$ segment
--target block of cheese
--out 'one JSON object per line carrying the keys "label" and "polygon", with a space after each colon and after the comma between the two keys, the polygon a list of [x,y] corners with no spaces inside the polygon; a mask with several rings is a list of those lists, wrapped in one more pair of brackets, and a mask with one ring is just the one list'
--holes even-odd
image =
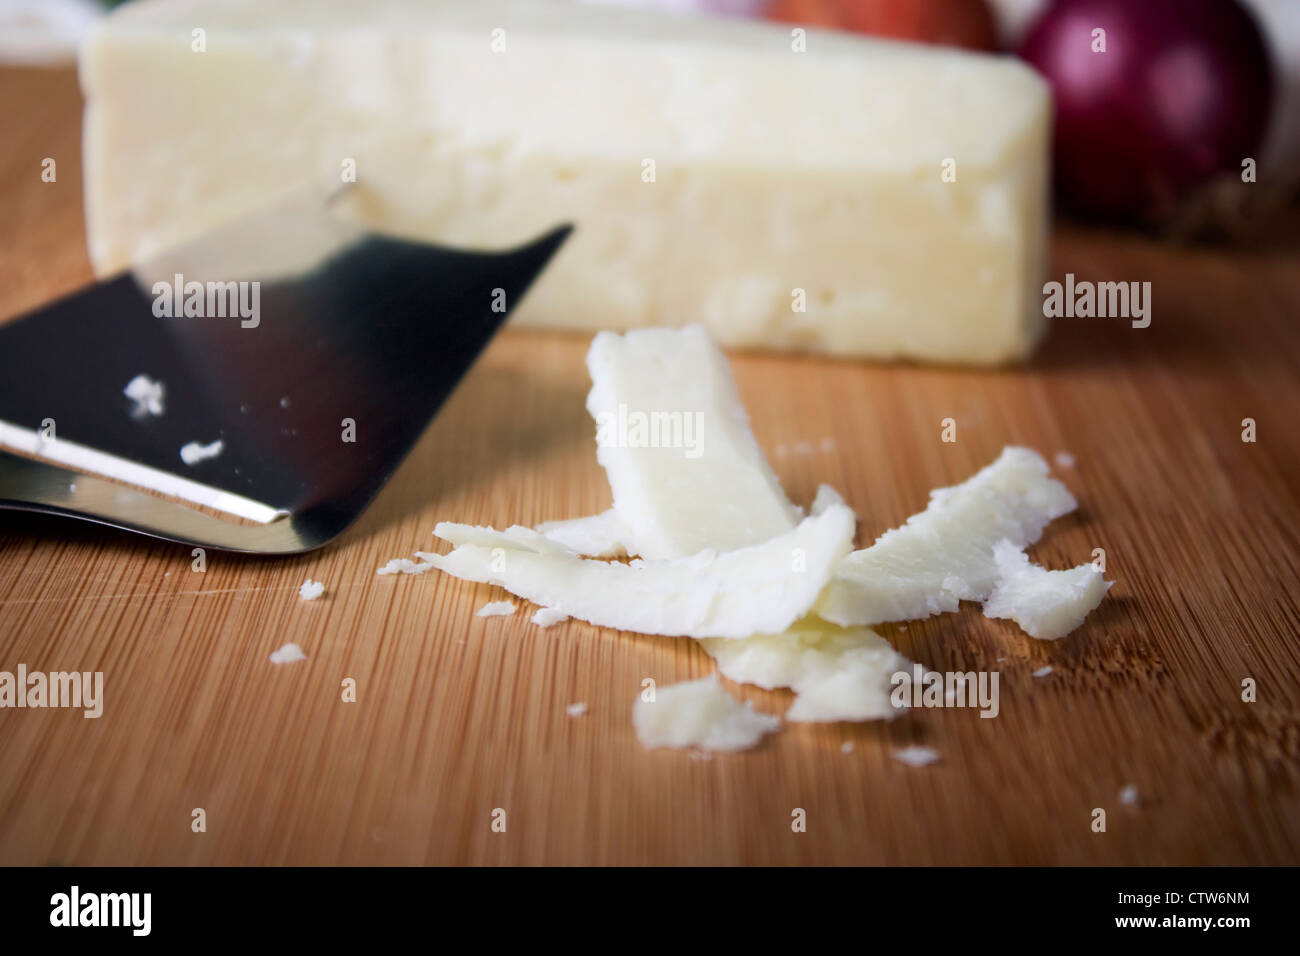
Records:
{"label": "block of cheese", "polygon": [[91,259],[101,275],[249,211],[303,182],[334,182],[355,173],[358,218],[381,231],[468,247],[503,249],[567,221],[578,227],[514,317],[521,324],[593,331],[701,322],[722,345],[965,363],[999,363],[1027,355],[1040,335],[1050,94],[1028,68],[1010,59],[815,31],[796,38],[786,25],[554,3],[489,0],[145,0],[123,5],[104,21],[81,51],[87,215]]}

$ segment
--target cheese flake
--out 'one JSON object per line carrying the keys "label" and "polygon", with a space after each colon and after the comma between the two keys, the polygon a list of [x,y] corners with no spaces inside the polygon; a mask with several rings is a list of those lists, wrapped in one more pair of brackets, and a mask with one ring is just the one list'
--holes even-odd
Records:
{"label": "cheese flake", "polygon": [[1043,640],[1055,640],[1065,636],[1080,626],[1088,614],[1098,606],[1112,585],[1093,564],[1087,564],[1066,570],[1048,570],[1032,563],[1023,551],[1007,540],[995,545],[994,554],[998,575],[994,588],[984,606],[984,615],[989,618],[1014,620],[1030,636]]}
{"label": "cheese flake", "polygon": [[639,740],[647,748],[697,748],[704,751],[734,751],[748,749],[756,745],[764,735],[776,731],[782,722],[778,716],[757,713],[750,704],[737,701],[721,687],[715,674],[698,680],[659,687],[652,702],[638,697],[633,709],[633,723]]}

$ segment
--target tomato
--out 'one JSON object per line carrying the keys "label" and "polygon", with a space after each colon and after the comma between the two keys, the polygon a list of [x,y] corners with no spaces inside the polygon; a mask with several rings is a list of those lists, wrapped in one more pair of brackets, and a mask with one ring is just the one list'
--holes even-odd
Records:
{"label": "tomato", "polygon": [[899,40],[957,46],[980,50],[997,50],[996,24],[985,0],[775,0],[765,14],[769,18],[804,26],[833,28]]}

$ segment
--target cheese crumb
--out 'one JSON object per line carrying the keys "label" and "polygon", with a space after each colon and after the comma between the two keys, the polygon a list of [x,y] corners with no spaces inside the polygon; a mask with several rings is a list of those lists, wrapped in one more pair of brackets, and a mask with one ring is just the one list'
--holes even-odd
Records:
{"label": "cheese crumb", "polygon": [[737,751],[754,747],[765,734],[776,731],[782,722],[779,717],[755,712],[751,704],[738,702],[722,688],[715,674],[701,679],[659,688],[653,701],[638,698],[633,709],[633,723],[639,740],[647,748],[682,748],[695,747],[707,751]]}
{"label": "cheese crumb", "polygon": [[586,713],[588,708],[586,703],[580,702],[576,702],[566,706],[566,713],[571,717],[578,717],[582,716]]}
{"label": "cheese crumb", "polygon": [[269,658],[271,662],[277,664],[290,663],[308,659],[299,645],[295,643],[287,643],[270,654]]}
{"label": "cheese crumb", "polygon": [[192,466],[204,460],[214,458],[220,455],[224,449],[224,442],[219,439],[207,445],[203,445],[198,442],[189,442],[180,449],[180,457],[187,466]]}
{"label": "cheese crumb", "polygon": [[1030,636],[1044,640],[1054,640],[1065,636],[1080,626],[1088,614],[1098,606],[1113,583],[1104,580],[1101,572],[1092,563],[1061,571],[1051,571],[1030,563],[1028,556],[1011,542],[1003,540],[995,546],[993,553],[998,577],[983,610],[987,618],[1011,618]]}
{"label": "cheese crumb", "polygon": [[1138,789],[1135,785],[1130,784],[1124,787],[1119,793],[1119,799],[1121,803],[1127,806],[1137,806],[1140,802],[1140,795]]}
{"label": "cheese crumb", "polygon": [[322,582],[307,579],[301,586],[299,590],[300,597],[304,600],[314,600],[324,594],[325,588]]}
{"label": "cheese crumb", "polygon": [[542,628],[546,628],[570,619],[568,615],[550,608],[543,607],[538,610],[531,619],[532,623]]}
{"label": "cheese crumb", "polygon": [[497,602],[490,602],[486,604],[478,610],[477,616],[482,618],[498,616],[507,616],[513,614],[516,609],[516,605],[508,601],[501,601]]}
{"label": "cheese crumb", "polygon": [[390,560],[387,564],[377,570],[377,575],[410,574],[421,574],[436,567],[433,563],[417,562],[407,558],[396,558]]}
{"label": "cheese crumb", "polygon": [[1054,456],[1054,461],[1057,466],[1061,468],[1074,468],[1076,464],[1076,457],[1067,452],[1059,452]]}
{"label": "cheese crumb", "polygon": [[158,417],[164,414],[165,389],[162,383],[141,374],[134,377],[123,389],[123,394],[133,402],[132,416],[138,418],[149,416]]}
{"label": "cheese crumb", "polygon": [[938,752],[929,747],[913,746],[895,751],[892,755],[896,760],[913,767],[923,767],[937,762],[940,758]]}
{"label": "cheese crumb", "polygon": [[1035,678],[1042,678],[1050,675],[1053,671],[1053,667],[1049,664],[1034,671],[1031,675]]}
{"label": "cheese crumb", "polygon": [[854,742],[850,741],[844,741],[841,746],[841,753],[848,754],[853,752],[855,748]]}

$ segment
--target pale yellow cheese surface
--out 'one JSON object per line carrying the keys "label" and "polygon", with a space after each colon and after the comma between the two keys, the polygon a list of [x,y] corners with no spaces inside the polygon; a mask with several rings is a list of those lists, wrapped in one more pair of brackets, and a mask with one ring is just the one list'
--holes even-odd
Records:
{"label": "pale yellow cheese surface", "polygon": [[[1049,97],[1028,68],[1006,59],[808,31],[805,52],[795,52],[787,26],[546,3],[301,0],[295,2],[144,0],[114,12],[82,51],[90,254],[99,272],[112,271],[253,208],[305,182],[338,183],[346,160],[355,161],[359,213],[366,225],[389,232],[469,247],[507,248],[566,221],[579,227],[515,315],[520,324],[594,330],[701,322],[722,345],[973,363],[1001,362],[1026,356],[1040,334]],[[942,181],[945,160],[955,161],[956,182]],[[195,29],[201,29],[205,52],[194,52]]]}

